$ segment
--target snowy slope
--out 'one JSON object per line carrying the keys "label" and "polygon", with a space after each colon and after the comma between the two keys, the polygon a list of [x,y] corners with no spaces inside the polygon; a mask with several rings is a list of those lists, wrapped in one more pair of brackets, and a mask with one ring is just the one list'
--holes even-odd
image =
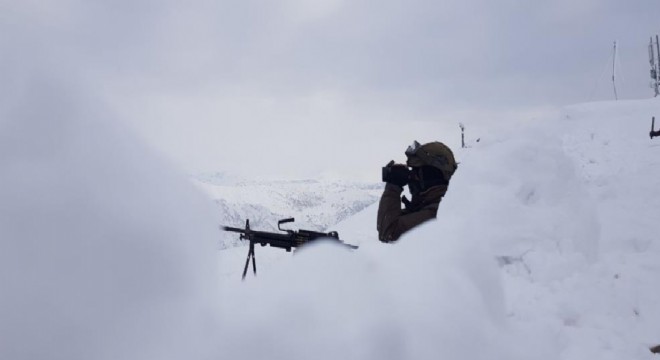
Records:
{"label": "snowy slope", "polygon": [[[521,323],[544,323],[545,330],[554,335],[562,359],[648,359],[653,358],[647,347],[660,343],[660,291],[656,290],[660,275],[660,240],[656,234],[660,204],[660,142],[649,139],[651,117],[660,115],[660,100],[653,100],[583,104],[566,108],[562,119],[557,119],[566,132],[561,138],[564,151],[573,162],[579,179],[584,186],[595,209],[598,227],[598,256],[592,261],[566,263],[567,254],[559,252],[558,260],[551,262],[538,256],[527,263],[528,269],[520,275],[519,269],[505,269],[507,289],[510,293],[510,315]],[[572,211],[571,215],[582,218],[581,214]]]}
{"label": "snowy slope", "polygon": [[[252,307],[265,307],[264,313],[277,312],[277,306],[304,301],[305,320],[317,326],[349,331],[332,319],[339,313],[324,314],[329,306],[337,306],[350,314],[354,335],[362,337],[360,348],[374,351],[380,341],[393,341],[400,358],[438,358],[477,359],[481,358],[564,359],[653,359],[649,347],[660,342],[660,292],[656,289],[660,273],[660,248],[656,232],[660,194],[660,146],[648,137],[651,116],[660,114],[660,101],[653,100],[575,105],[540,120],[502,126],[507,130],[491,134],[471,149],[456,151],[461,164],[438,214],[438,220],[408,234],[393,246],[378,244],[375,230],[376,204],[334,228],[361,247],[352,257],[332,259],[316,253],[314,261],[280,253],[268,248],[256,250],[265,264],[260,276],[249,289],[235,288],[249,298],[275,292],[275,302],[252,301]],[[342,295],[363,302],[400,332],[390,340],[374,340],[365,334],[378,322],[336,296],[331,288],[305,291],[319,277],[333,284],[348,282],[352,292]],[[296,327],[312,343],[324,333]],[[234,273],[223,267],[225,277],[237,279],[243,264],[234,263]],[[261,313],[268,319],[266,329],[287,319]],[[299,355],[323,347],[318,343],[294,353]],[[351,342],[343,336],[334,335],[339,343]],[[417,342],[428,333],[434,334],[430,340]],[[457,330],[467,341],[453,338]],[[227,257],[244,259],[244,252]],[[391,318],[394,308],[400,312]],[[497,339],[497,346],[487,339]]]}
{"label": "snowy slope", "polygon": [[496,135],[459,155],[462,164],[439,214],[445,235],[479,239],[483,246],[488,246],[499,261],[507,305],[506,313],[511,326],[544,341],[548,354],[560,359],[652,359],[649,347],[660,343],[660,291],[656,289],[660,274],[660,240],[657,234],[660,200],[660,140],[648,138],[652,117],[660,115],[660,100],[649,100],[584,104],[567,107],[558,118],[551,118],[541,123],[517,125],[519,131]]}
{"label": "snowy slope", "polygon": [[20,99],[8,109],[0,107],[0,257],[0,359],[199,359],[212,348],[206,338],[208,331],[202,324],[212,321],[218,301],[214,253],[217,231],[213,204],[197,191],[164,160],[153,153],[123,126],[110,116],[111,112],[65,83],[41,79],[27,85]]}
{"label": "snowy slope", "polygon": [[[107,115],[111,113],[57,80],[27,85],[20,101],[0,110],[0,355],[0,359],[261,359],[616,359],[653,360],[648,347],[660,342],[659,246],[655,228],[660,190],[660,146],[648,137],[651,116],[660,114],[659,100],[575,105],[541,119],[499,126],[507,131],[489,132],[470,149],[456,151],[461,164],[438,213],[438,218],[404,235],[397,244],[380,244],[375,237],[375,204],[332,227],[346,239],[361,246],[356,252],[322,241],[291,254],[266,247],[257,247],[258,277],[239,280],[247,249],[240,247],[217,251],[218,210],[206,195]],[[256,200],[271,202],[277,192],[227,191],[226,198],[245,203],[256,193]],[[329,185],[324,200],[342,192]],[[279,204],[268,210],[276,214],[292,206]],[[346,193],[347,204],[363,198]]]}

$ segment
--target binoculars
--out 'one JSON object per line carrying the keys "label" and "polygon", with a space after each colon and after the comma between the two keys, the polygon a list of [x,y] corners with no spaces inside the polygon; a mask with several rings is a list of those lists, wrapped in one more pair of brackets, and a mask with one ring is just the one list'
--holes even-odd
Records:
{"label": "binoculars", "polygon": [[382,168],[382,181],[389,183],[402,184],[404,185],[408,183],[412,175],[412,171],[408,167],[404,165],[395,165],[393,161],[387,165]]}

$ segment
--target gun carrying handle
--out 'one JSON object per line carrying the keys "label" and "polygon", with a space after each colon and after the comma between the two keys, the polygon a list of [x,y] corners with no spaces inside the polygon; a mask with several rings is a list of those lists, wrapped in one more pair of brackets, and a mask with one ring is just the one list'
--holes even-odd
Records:
{"label": "gun carrying handle", "polygon": [[278,229],[281,231],[287,231],[282,229],[281,228],[281,224],[290,223],[290,222],[294,222],[296,220],[293,218],[287,218],[278,221]]}

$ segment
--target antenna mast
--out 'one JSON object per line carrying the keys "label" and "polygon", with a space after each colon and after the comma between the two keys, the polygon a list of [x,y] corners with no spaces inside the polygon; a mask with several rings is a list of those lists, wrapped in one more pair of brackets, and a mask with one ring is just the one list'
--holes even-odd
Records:
{"label": "antenna mast", "polygon": [[660,47],[659,38],[657,34],[656,35],[656,45],[657,53],[656,62],[657,64],[655,74],[656,75],[655,80],[655,96],[658,96],[660,93],[660,88],[659,90],[660,84]]}
{"label": "antenna mast", "polygon": [[660,95],[660,64],[657,63],[660,62],[660,46],[658,43],[658,35],[656,35],[656,40],[655,44],[658,55],[656,57],[654,49],[653,37],[650,38],[649,51],[649,60],[651,68],[650,75],[653,80],[651,87],[654,88],[655,96]]}
{"label": "antenna mast", "polygon": [[617,89],[616,91],[615,75],[616,55],[617,54],[616,47],[616,41],[614,41],[613,56],[612,78],[615,100],[618,100]]}
{"label": "antenna mast", "polygon": [[464,133],[465,128],[463,124],[461,123],[459,123],[459,126],[461,130],[461,148],[465,148]]}

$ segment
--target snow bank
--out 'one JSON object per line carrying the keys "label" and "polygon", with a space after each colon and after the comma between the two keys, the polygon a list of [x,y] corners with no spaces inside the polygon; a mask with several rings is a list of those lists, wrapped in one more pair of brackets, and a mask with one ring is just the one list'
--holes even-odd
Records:
{"label": "snow bank", "polygon": [[456,229],[456,235],[462,238],[477,239],[504,262],[519,262],[537,278],[559,278],[570,275],[575,269],[597,260],[600,225],[596,207],[576,170],[574,161],[565,154],[561,139],[566,128],[560,123],[535,122],[521,126],[513,133],[492,136],[482,141],[479,146],[460,153],[461,163],[438,214],[442,224]]}
{"label": "snow bank", "polygon": [[[512,322],[511,298],[506,297],[497,261],[519,271],[523,278],[535,281],[557,281],[568,278],[598,259],[599,222],[596,208],[575,167],[574,161],[565,153],[561,139],[566,129],[562,123],[549,126],[537,123],[510,129],[508,133],[490,136],[471,149],[457,150],[461,165],[440,208],[437,221],[428,223],[406,234],[394,245],[380,244],[375,236],[376,205],[337,226],[340,236],[362,247],[354,253],[328,244],[319,244],[275,263],[268,261],[268,270],[238,286],[227,278],[222,292],[234,294],[233,300],[223,303],[223,319],[232,321],[223,337],[229,343],[223,346],[231,356],[243,355],[248,358],[351,358],[550,359],[559,358],[561,346],[549,327]],[[257,257],[270,256],[267,249],[257,250]],[[518,296],[514,289],[507,296]]]}
{"label": "snow bank", "polygon": [[660,113],[660,102],[654,100],[584,104],[568,107],[561,115],[512,127],[506,132],[484,136],[479,144],[460,153],[461,164],[438,214],[441,229],[458,237],[479,242],[483,248],[490,248],[500,261],[506,304],[507,322],[512,332],[519,334],[521,347],[533,353],[561,359],[651,359],[649,347],[658,343],[658,305],[660,294],[654,285],[660,273],[657,258],[657,210],[660,205],[660,180],[657,167],[660,147],[648,138],[651,117]]}
{"label": "snow bank", "polygon": [[[362,247],[354,253],[325,243],[305,249],[292,257],[273,262],[268,248],[257,249],[257,259],[267,257],[268,269],[242,284],[235,284],[230,277],[223,286],[223,293],[235,294],[231,301],[223,303],[223,319],[232,321],[223,337],[229,343],[223,346],[231,356],[243,355],[248,358],[346,358],[557,359],[563,347],[553,327],[540,323],[528,324],[519,318],[525,311],[510,306],[525,297],[518,293],[521,288],[502,283],[500,266],[507,265],[507,270],[519,273],[521,281],[542,282],[563,281],[598,261],[600,226],[596,207],[575,167],[575,163],[564,151],[562,139],[566,126],[557,123],[550,127],[539,123],[526,125],[511,132],[485,139],[475,148],[457,151],[461,165],[440,208],[437,221],[428,223],[406,234],[393,246],[376,241],[376,205],[335,227],[343,238]],[[570,319],[571,307],[549,307],[555,312],[544,319],[554,324],[555,316]]]}
{"label": "snow bank", "polygon": [[[323,242],[306,248],[242,284],[237,277],[216,280],[214,243],[218,234],[211,204],[199,196],[185,178],[177,176],[105,114],[89,99],[49,81],[33,85],[21,102],[2,113],[0,208],[0,284],[3,295],[0,299],[0,358],[14,359],[138,359],[273,358],[306,359],[468,358],[472,359],[517,358],[505,323],[502,293],[493,259],[457,237],[438,242],[434,225],[415,232],[420,241],[388,246],[367,240],[357,252]],[[257,250],[257,262],[263,251]]]}
{"label": "snow bank", "polygon": [[90,98],[61,82],[43,80],[31,83],[20,100],[0,110],[0,301],[0,359],[199,359],[209,351],[208,331],[214,321],[216,292],[214,242],[217,235],[212,204],[195,192],[185,177],[180,177],[127,132]]}
{"label": "snow bank", "polygon": [[565,110],[565,122],[574,129],[564,137],[564,147],[578,165],[579,174],[588,188],[592,197],[598,202],[602,226],[601,247],[607,251],[625,251],[644,252],[648,250],[660,251],[660,243],[654,241],[657,237],[652,224],[657,222],[657,210],[660,206],[660,177],[657,169],[660,162],[660,145],[657,138],[651,140],[648,135],[651,128],[651,117],[656,116],[656,131],[660,125],[660,99],[656,99],[582,104],[569,107]]}
{"label": "snow bank", "polygon": [[[21,101],[0,109],[0,330],[0,358],[7,359],[279,359],[523,359],[648,358],[660,318],[658,292],[653,290],[658,273],[653,210],[659,206],[657,171],[650,164],[657,164],[658,146],[631,139],[637,134],[625,127],[599,126],[589,106],[570,109],[568,117],[521,126],[501,135],[489,134],[474,148],[456,151],[461,163],[435,220],[404,235],[396,245],[380,244],[375,237],[376,205],[335,228],[346,241],[361,245],[356,252],[324,241],[302,249],[290,257],[277,250],[258,247],[259,277],[239,282],[245,252],[228,251],[235,273],[218,280],[215,243],[218,235],[212,204],[197,193],[185,177],[179,176],[86,97],[59,83],[44,81],[30,86]],[[631,120],[639,114],[617,106],[611,110]]]}
{"label": "snow bank", "polygon": [[223,293],[231,293],[232,297],[223,301],[224,348],[228,357],[252,358],[323,359],[487,359],[498,358],[515,359],[514,346],[505,327],[503,300],[496,267],[493,259],[455,239],[437,240],[437,227],[430,225],[415,232],[416,241],[403,241],[395,246],[372,243],[363,244],[358,251],[351,251],[331,243],[319,243],[302,249],[291,258],[261,272],[258,278],[249,277],[242,285],[229,281],[223,285]]}

